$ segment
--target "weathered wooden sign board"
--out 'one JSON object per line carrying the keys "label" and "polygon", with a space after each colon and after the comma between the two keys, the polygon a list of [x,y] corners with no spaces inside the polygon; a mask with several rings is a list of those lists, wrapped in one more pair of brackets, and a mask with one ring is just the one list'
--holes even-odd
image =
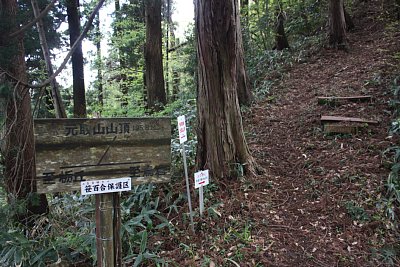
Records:
{"label": "weathered wooden sign board", "polygon": [[169,182],[170,178],[170,155],[171,125],[170,118],[118,118],[102,119],[36,119],[34,122],[36,157],[37,192],[42,193],[52,193],[57,192],[80,191],[80,182],[102,179],[132,177],[132,184]]}

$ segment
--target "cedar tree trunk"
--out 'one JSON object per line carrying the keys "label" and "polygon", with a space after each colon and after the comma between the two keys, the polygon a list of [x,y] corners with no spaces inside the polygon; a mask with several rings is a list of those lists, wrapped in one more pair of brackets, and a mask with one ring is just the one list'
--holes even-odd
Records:
{"label": "cedar tree trunk", "polygon": [[146,76],[147,102],[147,107],[152,110],[158,110],[167,103],[164,81],[162,59],[162,42],[161,19],[161,0],[145,0],[146,39],[145,54]]}
{"label": "cedar tree trunk", "polygon": [[99,14],[97,14],[95,25],[96,30],[95,35],[96,35],[95,39],[96,39],[95,43],[96,47],[96,53],[97,73],[97,78],[96,85],[98,93],[98,103],[100,107],[100,111],[104,110],[103,109],[104,103],[103,81],[103,72],[102,74],[103,66],[102,61],[101,40],[100,19]]}
{"label": "cedar tree trunk", "polygon": [[216,1],[210,0],[196,0],[195,5],[195,17],[197,41],[198,67],[198,85],[197,98],[198,120],[198,136],[197,157],[196,161],[198,169],[209,169],[215,178],[225,178],[231,176],[232,165],[239,163],[244,165],[246,173],[255,173],[255,162],[249,151],[244,135],[238,97],[237,67],[238,62],[237,55],[241,49],[238,37],[239,24],[237,15],[238,5],[237,0]]}
{"label": "cedar tree trunk", "polygon": [[253,96],[251,88],[251,84],[249,79],[245,68],[244,49],[242,32],[240,24],[240,15],[239,11],[236,6],[235,14],[236,18],[236,35],[237,33],[236,39],[238,48],[237,49],[236,60],[237,58],[237,85],[239,104],[242,105],[250,105],[253,99]]}
{"label": "cedar tree trunk", "polygon": [[330,4],[329,33],[329,42],[332,47],[338,48],[347,49],[346,26],[345,16],[343,6],[343,0],[330,0]]}
{"label": "cedar tree trunk", "polygon": [[[36,23],[43,55],[45,62],[47,73],[50,78],[54,73],[51,61],[50,52],[47,42],[45,34],[45,30],[44,25],[42,19],[39,19],[37,23]],[[56,116],[56,118],[66,118],[66,112],[64,107],[59,89],[56,79],[55,77],[51,82],[51,96],[53,101],[52,105],[53,105]],[[39,16],[40,12],[39,6],[37,0],[31,0],[31,2],[35,18]]]}
{"label": "cedar tree trunk", "polygon": [[[128,81],[126,73],[128,68],[128,66],[125,53],[124,52],[124,46],[120,44],[117,44],[118,49],[119,63],[120,80],[119,81],[120,90],[122,94],[121,103],[121,107],[126,108],[128,105]],[[116,26],[114,30],[114,34],[118,37],[122,34],[122,29],[121,25],[122,21],[121,10],[121,6],[119,0],[115,0],[114,2],[115,8],[115,18]]]}
{"label": "cedar tree trunk", "polygon": [[[6,100],[5,143],[1,151],[4,156],[5,176],[5,188],[9,196],[13,195],[18,199],[23,200],[31,193],[35,191],[35,157],[33,127],[33,121],[31,111],[31,102],[29,90],[27,88],[12,80],[7,80],[3,77],[0,81],[2,85],[9,87],[9,93]],[[17,9],[17,1],[13,0],[1,0],[0,5],[0,46],[2,53],[0,63],[0,67],[17,79],[22,82],[27,82],[26,68],[24,55],[23,36],[20,36],[13,39],[8,38],[9,34],[16,31],[18,28],[16,21]],[[19,214],[18,219],[24,224],[32,222],[30,216],[34,214],[41,214],[46,213],[48,209],[47,198],[43,194],[39,196],[39,202],[34,204],[30,201],[27,202],[27,210],[25,214]]]}
{"label": "cedar tree trunk", "polygon": [[346,28],[346,30],[351,30],[355,28],[355,26],[353,20],[350,15],[346,10],[344,3],[343,5],[343,10],[345,18]]}
{"label": "cedar tree trunk", "polygon": [[275,46],[276,50],[280,51],[287,48],[290,48],[285,32],[284,26],[284,22],[285,18],[282,8],[282,3],[283,2],[279,1],[276,11],[276,27]]}
{"label": "cedar tree trunk", "polygon": [[[84,69],[82,48],[82,44],[80,43],[72,55],[71,62],[72,62],[73,78],[73,91],[74,113],[74,117],[86,117],[86,107],[85,92],[84,73]],[[80,27],[79,4],[79,0],[67,0],[67,12],[69,29],[70,41],[70,46],[72,46],[78,38],[80,34]]]}

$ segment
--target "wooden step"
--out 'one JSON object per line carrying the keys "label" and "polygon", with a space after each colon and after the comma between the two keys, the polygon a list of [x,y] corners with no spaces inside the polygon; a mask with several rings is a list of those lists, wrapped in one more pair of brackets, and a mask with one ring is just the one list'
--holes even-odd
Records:
{"label": "wooden step", "polygon": [[361,128],[365,128],[360,126],[355,125],[351,125],[335,124],[325,124],[324,127],[324,132],[327,134],[357,134]]}
{"label": "wooden step", "polygon": [[319,105],[320,104],[327,104],[341,102],[345,101],[358,102],[372,101],[372,96],[370,95],[366,95],[364,96],[354,96],[338,97],[334,96],[328,97],[317,97]]}
{"label": "wooden step", "polygon": [[378,124],[378,121],[362,119],[362,118],[345,117],[337,116],[328,116],[322,115],[321,118],[321,122],[350,122],[361,123],[374,124]]}

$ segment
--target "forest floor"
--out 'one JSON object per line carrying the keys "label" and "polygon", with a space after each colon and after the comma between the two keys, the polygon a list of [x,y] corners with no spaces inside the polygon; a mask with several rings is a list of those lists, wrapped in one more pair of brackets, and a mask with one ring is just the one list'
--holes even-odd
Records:
{"label": "forest floor", "polygon": [[[256,103],[244,116],[250,149],[260,165],[266,170],[265,174],[221,186],[220,190],[206,192],[207,199],[220,199],[222,204],[207,213],[203,219],[196,217],[196,232],[193,236],[188,229],[164,240],[161,257],[169,259],[181,266],[371,266],[400,265],[399,259],[392,254],[391,248],[399,243],[398,230],[377,205],[385,195],[384,185],[390,170],[388,160],[382,152],[400,142],[394,137],[390,139],[388,131],[392,117],[389,102],[392,96],[390,88],[394,73],[399,71],[400,32],[397,23],[391,24],[383,18],[378,7],[371,5],[365,7],[362,14],[355,14],[356,29],[348,34],[349,52],[326,48],[313,55],[305,62],[295,64],[278,80],[267,98]],[[356,117],[377,121],[377,124],[361,124],[356,134],[328,134],[324,132],[321,115]],[[372,100],[361,102],[341,102],[334,105],[318,104],[317,96],[351,96],[355,95],[372,95]]]}

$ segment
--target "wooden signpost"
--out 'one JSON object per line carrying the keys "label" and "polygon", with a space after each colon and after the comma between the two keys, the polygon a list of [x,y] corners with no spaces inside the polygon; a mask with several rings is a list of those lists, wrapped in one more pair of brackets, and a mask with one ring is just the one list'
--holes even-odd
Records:
{"label": "wooden signpost", "polygon": [[34,123],[35,136],[37,191],[41,193],[47,193],[80,191],[85,194],[96,194],[96,222],[97,256],[98,267],[106,267],[121,266],[121,258],[119,228],[119,200],[114,192],[119,192],[129,190],[130,186],[139,184],[169,182],[170,175],[171,152],[170,148],[171,134],[171,125],[170,118],[116,118],[102,119],[37,119]]}

